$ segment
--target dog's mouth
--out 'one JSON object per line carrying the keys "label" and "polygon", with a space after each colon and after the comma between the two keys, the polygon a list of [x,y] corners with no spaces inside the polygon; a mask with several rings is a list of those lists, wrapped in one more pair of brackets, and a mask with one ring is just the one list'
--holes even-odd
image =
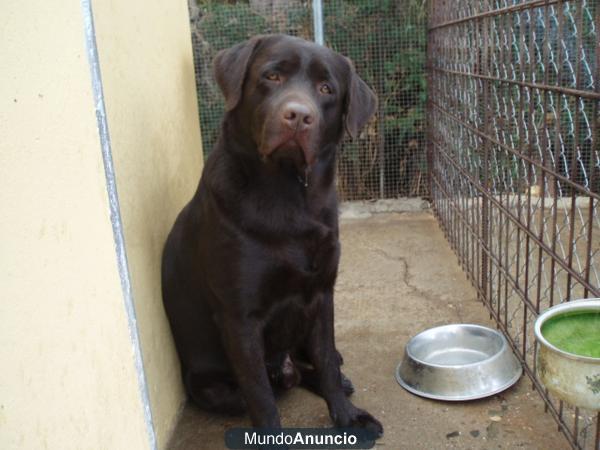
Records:
{"label": "dog's mouth", "polygon": [[264,161],[277,161],[284,160],[291,161],[298,170],[304,170],[311,167],[316,162],[316,156],[311,144],[305,135],[297,135],[289,136],[290,135],[271,140],[261,147],[260,153]]}
{"label": "dog's mouth", "polygon": [[284,142],[275,148],[274,151],[303,151],[302,145],[300,144],[296,138],[292,138]]}

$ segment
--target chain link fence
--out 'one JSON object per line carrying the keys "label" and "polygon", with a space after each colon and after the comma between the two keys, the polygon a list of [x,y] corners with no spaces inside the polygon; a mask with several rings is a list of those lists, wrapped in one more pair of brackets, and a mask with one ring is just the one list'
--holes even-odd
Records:
{"label": "chain link fence", "polygon": [[600,450],[599,415],[561,402],[546,391],[536,376],[536,351],[532,325],[540,312],[556,303],[584,297],[600,297],[600,281],[597,263],[600,257],[600,220],[598,211],[600,187],[600,100],[599,47],[600,5],[597,0],[566,1],[548,0],[468,0],[461,2],[441,0],[431,3],[428,36],[429,96],[431,188],[435,212],[463,267],[495,320],[506,335],[532,381],[572,448]]}
{"label": "chain link fence", "polygon": [[[354,141],[345,139],[338,154],[338,192],[341,200],[377,199],[427,195],[429,185],[427,179],[425,108],[426,94],[425,60],[426,56],[426,15],[425,0],[330,0],[324,2],[322,11],[325,45],[351,58],[359,74],[378,94],[380,107],[377,115]],[[273,33],[284,33],[314,40],[312,1],[293,0],[207,1],[190,0],[191,27],[202,136],[205,155],[209,153],[217,138],[223,111],[223,98],[212,77],[211,64],[216,53],[256,34]]]}

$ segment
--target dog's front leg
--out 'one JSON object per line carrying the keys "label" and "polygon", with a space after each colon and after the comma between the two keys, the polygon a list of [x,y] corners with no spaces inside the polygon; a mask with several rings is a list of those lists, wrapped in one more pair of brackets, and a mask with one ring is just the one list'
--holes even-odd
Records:
{"label": "dog's front leg", "polygon": [[268,377],[264,355],[264,341],[258,324],[246,320],[243,324],[236,320],[224,320],[222,331],[224,346],[247,405],[248,411],[254,427],[275,428],[281,428],[280,419],[275,400],[274,394]]}
{"label": "dog's front leg", "polygon": [[383,428],[380,422],[367,412],[354,406],[344,393],[340,364],[340,359],[335,347],[334,333],[333,292],[326,292],[318,300],[320,304],[320,311],[309,336],[307,348],[310,361],[313,365],[319,378],[320,390],[327,403],[332,420],[337,427],[354,427],[367,429],[376,437],[383,435]]}

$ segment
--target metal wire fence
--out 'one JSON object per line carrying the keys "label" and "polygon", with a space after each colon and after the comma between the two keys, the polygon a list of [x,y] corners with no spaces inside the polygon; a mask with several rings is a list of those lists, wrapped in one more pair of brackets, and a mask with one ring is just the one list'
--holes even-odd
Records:
{"label": "metal wire fence", "polygon": [[324,18],[325,40],[327,45],[352,59],[358,72],[378,94],[379,106],[377,115],[356,141],[345,140],[338,161],[338,190],[343,199],[368,199],[426,195],[428,186],[425,135],[425,113],[426,91],[425,63],[426,53],[426,8],[423,0],[377,1],[372,0],[352,1],[333,0],[324,2]]}
{"label": "metal wire fence", "polygon": [[536,350],[532,325],[539,312],[556,303],[584,297],[600,297],[599,255],[600,249],[600,219],[598,211],[600,196],[600,71],[600,3],[596,0],[565,1],[559,0],[467,0],[460,2],[440,0],[431,3],[429,15],[428,50],[431,189],[435,212],[466,273],[523,364],[526,372],[572,448],[600,449],[600,415],[561,402],[546,391],[536,376]]}
{"label": "metal wire fence", "polygon": [[[426,196],[428,191],[425,134],[426,79],[425,74],[426,40],[426,15],[425,0],[330,0],[323,3],[324,40],[326,45],[352,59],[359,74],[378,94],[380,107],[377,115],[354,141],[344,140],[338,155],[338,192],[341,200],[392,198],[408,196]],[[218,134],[223,110],[222,97],[212,77],[211,62],[218,51],[257,34],[281,32],[313,40],[312,1],[288,0],[213,1],[207,0],[190,0],[191,27],[203,146],[206,155],[211,150]]]}

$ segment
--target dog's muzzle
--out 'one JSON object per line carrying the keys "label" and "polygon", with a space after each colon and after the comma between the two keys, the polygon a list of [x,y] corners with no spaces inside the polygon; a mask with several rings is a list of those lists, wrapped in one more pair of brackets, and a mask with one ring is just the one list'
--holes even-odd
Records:
{"label": "dog's muzzle", "polygon": [[316,162],[316,143],[320,117],[317,109],[313,102],[309,100],[293,98],[284,100],[264,124],[262,144],[259,148],[262,157],[267,158],[272,155],[277,158],[292,159],[298,168],[308,168]]}

